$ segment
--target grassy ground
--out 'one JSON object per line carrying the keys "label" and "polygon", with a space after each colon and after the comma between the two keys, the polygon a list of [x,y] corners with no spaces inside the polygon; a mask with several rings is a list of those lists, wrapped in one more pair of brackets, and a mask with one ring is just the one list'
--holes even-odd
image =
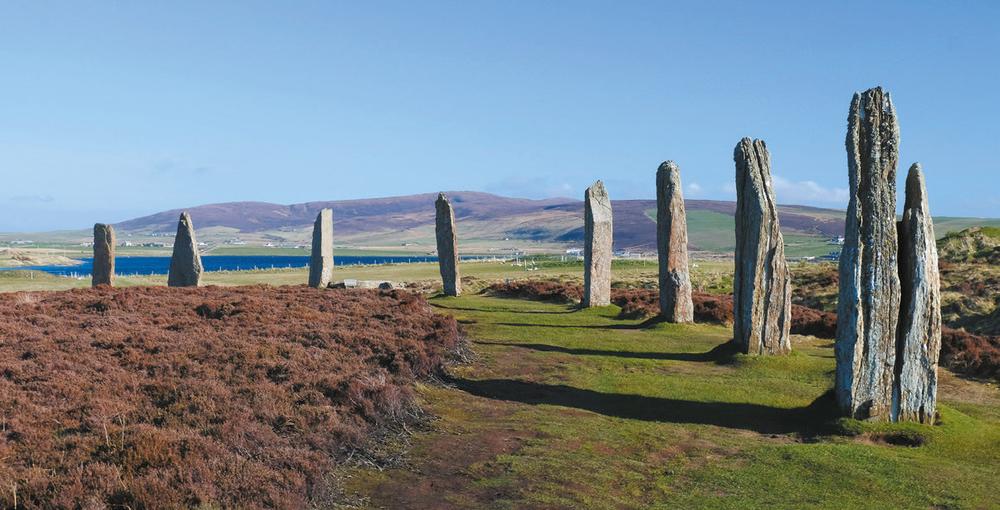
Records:
{"label": "grassy ground", "polygon": [[[563,306],[524,301],[472,296],[432,300],[442,313],[453,313],[466,327],[478,360],[455,368],[450,386],[425,386],[420,390],[427,408],[440,418],[430,428],[415,435],[406,466],[382,471],[356,468],[346,476],[348,490],[375,506],[403,508],[994,508],[1000,485],[994,470],[1000,463],[1000,392],[994,387],[959,379],[943,371],[940,395],[942,424],[935,426],[875,426],[832,418],[832,404],[825,395],[832,382],[833,356],[830,340],[795,337],[795,352],[788,357],[758,358],[730,355],[717,348],[731,337],[728,328],[705,325],[639,327],[635,321],[616,319],[617,307],[579,311]],[[923,447],[892,446],[892,442],[922,442]]]}

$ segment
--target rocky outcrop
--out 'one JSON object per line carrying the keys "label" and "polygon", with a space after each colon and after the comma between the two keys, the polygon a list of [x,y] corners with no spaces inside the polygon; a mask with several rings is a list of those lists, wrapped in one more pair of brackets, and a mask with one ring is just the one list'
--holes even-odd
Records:
{"label": "rocky outcrop", "polygon": [[678,165],[672,161],[666,161],[660,165],[656,177],[657,209],[657,244],[659,264],[659,287],[660,317],[669,322],[681,323],[693,321],[692,291],[688,263],[686,216]]}
{"label": "rocky outcrop", "polygon": [[899,318],[900,287],[897,248],[895,179],[898,157],[899,133],[895,110],[889,95],[878,87],[854,95],[850,108],[846,141],[850,188],[849,202],[845,225],[845,240],[840,259],[837,339],[835,344],[836,362],[835,391],[839,405],[847,415],[860,419],[891,420],[897,325]]}
{"label": "rocky outcrop", "polygon": [[938,259],[933,226],[928,204],[923,174],[918,163],[910,168],[906,182],[905,201],[902,220],[899,224],[899,271],[901,290],[894,392],[898,407],[893,420],[933,423],[936,409],[937,379],[938,363],[941,347],[941,319]]}
{"label": "rocky outcrop", "polygon": [[187,287],[200,285],[203,268],[193,225],[190,215],[184,211],[180,216],[176,233],[168,277],[168,287]]}
{"label": "rocky outcrop", "polygon": [[586,190],[584,198],[585,203],[584,262],[584,293],[582,303],[583,307],[605,306],[610,304],[612,247],[612,211],[610,199],[602,181],[598,181]]}
{"label": "rocky outcrop", "polygon": [[110,225],[97,223],[94,227],[93,233],[94,241],[92,279],[92,286],[106,285],[111,286],[114,284],[115,274],[115,256],[116,238],[114,228]]}
{"label": "rocky outcrop", "polygon": [[325,288],[331,281],[334,261],[333,248],[333,218],[332,209],[322,209],[318,214],[314,223],[309,270],[309,286],[316,288]]}
{"label": "rocky outcrop", "polygon": [[439,193],[436,203],[436,236],[439,267],[443,285],[443,294],[451,296],[458,296],[461,292],[461,284],[458,264],[459,258],[456,224],[454,210],[445,193]]}
{"label": "rocky outcrop", "polygon": [[782,354],[790,352],[791,299],[790,274],[784,255],[783,237],[780,230],[773,192],[769,154],[763,141],[743,138],[735,149],[737,202],[734,289],[734,341],[745,354]]}

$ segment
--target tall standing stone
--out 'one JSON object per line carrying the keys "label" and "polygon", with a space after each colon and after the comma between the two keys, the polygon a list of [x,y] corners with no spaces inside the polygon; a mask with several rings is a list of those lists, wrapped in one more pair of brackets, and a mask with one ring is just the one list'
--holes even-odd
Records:
{"label": "tall standing stone", "polygon": [[585,214],[584,293],[582,305],[586,307],[605,306],[610,304],[612,245],[613,236],[612,227],[612,207],[608,194],[602,181],[598,180],[595,184],[588,188],[585,193]]}
{"label": "tall standing stone", "polygon": [[115,277],[115,256],[116,238],[114,228],[110,225],[97,223],[94,227],[93,233],[94,239],[94,253],[92,275],[92,286],[96,287],[100,285],[104,285],[113,286]]}
{"label": "tall standing stone", "polygon": [[461,292],[461,284],[458,264],[459,260],[457,234],[454,210],[445,193],[439,193],[436,203],[436,238],[440,272],[443,284],[443,294],[451,296],[458,296]]}
{"label": "tall standing stone", "polygon": [[317,288],[324,288],[331,282],[334,261],[333,254],[333,215],[331,209],[322,209],[317,215],[314,225],[312,237],[311,255],[309,269],[309,286]]}
{"label": "tall standing stone", "polygon": [[898,157],[899,131],[894,107],[889,95],[879,87],[854,95],[850,108],[846,141],[850,188],[850,195],[845,224],[845,239],[840,258],[837,338],[835,345],[836,362],[835,391],[839,405],[847,415],[860,419],[891,420],[897,328],[899,317],[900,286],[897,256],[896,199],[895,181]]}
{"label": "tall standing stone", "polygon": [[940,285],[935,237],[922,170],[919,164],[914,164],[910,169],[906,180],[905,201],[902,220],[899,224],[899,272],[901,289],[899,329],[897,343],[895,398],[899,405],[894,421],[916,421],[933,424],[936,409],[937,373],[941,342]]}
{"label": "tall standing stone", "polygon": [[783,237],[780,231],[771,178],[769,153],[763,141],[743,138],[735,149],[737,203],[734,290],[734,340],[745,354],[782,354],[790,352],[791,301],[790,274],[784,255]]}
{"label": "tall standing stone", "polygon": [[168,277],[168,287],[180,287],[199,286],[203,268],[193,225],[189,213],[183,212],[180,216],[176,233]]}
{"label": "tall standing stone", "polygon": [[657,203],[657,244],[659,264],[660,316],[666,321],[680,323],[693,321],[693,308],[688,261],[686,216],[678,165],[671,161],[666,161],[660,165],[656,177]]}

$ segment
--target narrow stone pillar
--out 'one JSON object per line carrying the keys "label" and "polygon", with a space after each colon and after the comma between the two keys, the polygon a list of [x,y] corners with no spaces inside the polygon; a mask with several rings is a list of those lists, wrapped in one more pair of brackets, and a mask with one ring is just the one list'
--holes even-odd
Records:
{"label": "narrow stone pillar", "polygon": [[187,287],[200,285],[203,268],[193,225],[189,212],[183,212],[180,216],[177,229],[168,277],[168,287]]}
{"label": "narrow stone pillar", "polygon": [[900,295],[899,267],[897,259],[896,194],[895,186],[898,155],[899,133],[895,110],[889,95],[878,87],[854,95],[849,112],[846,145],[848,156],[850,195],[845,224],[845,239],[839,262],[839,288],[837,336],[835,346],[836,362],[835,391],[839,405],[846,414],[858,419],[891,420],[893,384]]}
{"label": "narrow stone pillar", "polygon": [[941,341],[941,318],[938,261],[933,224],[929,209],[923,174],[919,164],[914,164],[910,169],[906,180],[905,201],[902,220],[899,224],[899,272],[901,287],[900,314],[897,347],[895,397],[898,410],[893,420],[933,423],[936,411],[937,375]]}
{"label": "narrow stone pillar", "polygon": [[316,288],[325,288],[331,281],[334,261],[332,240],[333,236],[333,214],[331,209],[322,209],[318,214],[315,221],[312,236],[311,255],[309,269],[309,286]]}
{"label": "narrow stone pillar", "polygon": [[598,180],[595,184],[588,188],[585,193],[585,252],[584,293],[582,305],[586,307],[605,306],[610,304],[611,270],[613,233],[612,228],[612,208],[610,199],[602,181]]}
{"label": "narrow stone pillar", "polygon": [[657,209],[657,244],[659,264],[659,287],[660,317],[669,322],[681,323],[693,321],[693,308],[688,260],[686,216],[678,165],[671,161],[666,161],[660,165],[656,177]]}
{"label": "narrow stone pillar", "polygon": [[96,287],[100,285],[104,285],[113,286],[115,277],[115,258],[116,238],[114,228],[110,225],[97,223],[94,227],[93,233],[94,239],[92,278],[92,286]]}
{"label": "narrow stone pillar", "polygon": [[442,278],[444,295],[457,296],[461,294],[461,284],[458,264],[459,260],[457,234],[454,210],[445,193],[439,193],[436,203],[436,235],[440,274]]}
{"label": "narrow stone pillar", "polygon": [[736,234],[734,287],[734,340],[745,354],[784,354],[790,352],[791,301],[790,274],[784,255],[783,237],[780,231],[771,178],[769,153],[763,141],[743,138],[735,149],[737,203],[735,216]]}

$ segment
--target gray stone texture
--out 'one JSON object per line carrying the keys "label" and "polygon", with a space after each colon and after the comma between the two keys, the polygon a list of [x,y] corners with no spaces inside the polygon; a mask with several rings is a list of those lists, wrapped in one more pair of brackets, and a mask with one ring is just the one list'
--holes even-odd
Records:
{"label": "gray stone texture", "polygon": [[763,141],[744,138],[737,145],[734,152],[736,171],[737,204],[735,217],[736,231],[734,290],[734,340],[745,354],[784,354],[790,352],[791,301],[790,274],[784,255],[783,237],[780,230],[771,177],[769,153]]}
{"label": "gray stone texture", "polygon": [[936,412],[937,377],[941,340],[941,312],[938,261],[933,224],[929,209],[923,174],[919,164],[914,164],[909,171],[906,183],[903,217],[899,225],[899,269],[901,292],[896,366],[895,399],[898,403],[893,421],[914,421],[933,424]]}
{"label": "gray stone texture", "polygon": [[443,284],[443,294],[451,296],[458,296],[461,292],[461,282],[458,264],[459,260],[456,224],[454,210],[445,193],[439,193],[436,203],[436,238],[440,272]]}
{"label": "gray stone texture", "polygon": [[115,258],[116,238],[114,228],[110,225],[97,223],[94,227],[93,233],[94,241],[92,279],[92,286],[106,285],[113,286],[115,277]]}
{"label": "gray stone texture", "polygon": [[659,264],[660,317],[669,322],[681,323],[693,321],[693,308],[688,260],[686,216],[678,165],[671,161],[666,161],[660,165],[656,177],[657,209],[657,244]]}
{"label": "gray stone texture", "polygon": [[879,87],[854,95],[850,108],[846,141],[850,189],[850,194],[845,226],[845,240],[840,259],[837,338],[835,345],[836,362],[835,389],[837,400],[844,413],[855,418],[885,421],[892,419],[893,385],[900,297],[899,265],[897,257],[896,194],[895,187],[899,140],[899,132],[895,110],[889,95]]}
{"label": "gray stone texture", "polygon": [[187,287],[200,285],[203,268],[193,225],[189,213],[183,212],[180,216],[176,233],[168,277],[168,287]]}
{"label": "gray stone texture", "polygon": [[584,292],[582,306],[586,307],[605,306],[610,304],[612,246],[613,238],[612,206],[603,182],[599,180],[587,189],[584,196],[585,205]]}
{"label": "gray stone texture", "polygon": [[308,284],[311,288],[325,288],[331,281],[334,262],[333,245],[333,214],[331,209],[323,209],[317,214],[313,230]]}

